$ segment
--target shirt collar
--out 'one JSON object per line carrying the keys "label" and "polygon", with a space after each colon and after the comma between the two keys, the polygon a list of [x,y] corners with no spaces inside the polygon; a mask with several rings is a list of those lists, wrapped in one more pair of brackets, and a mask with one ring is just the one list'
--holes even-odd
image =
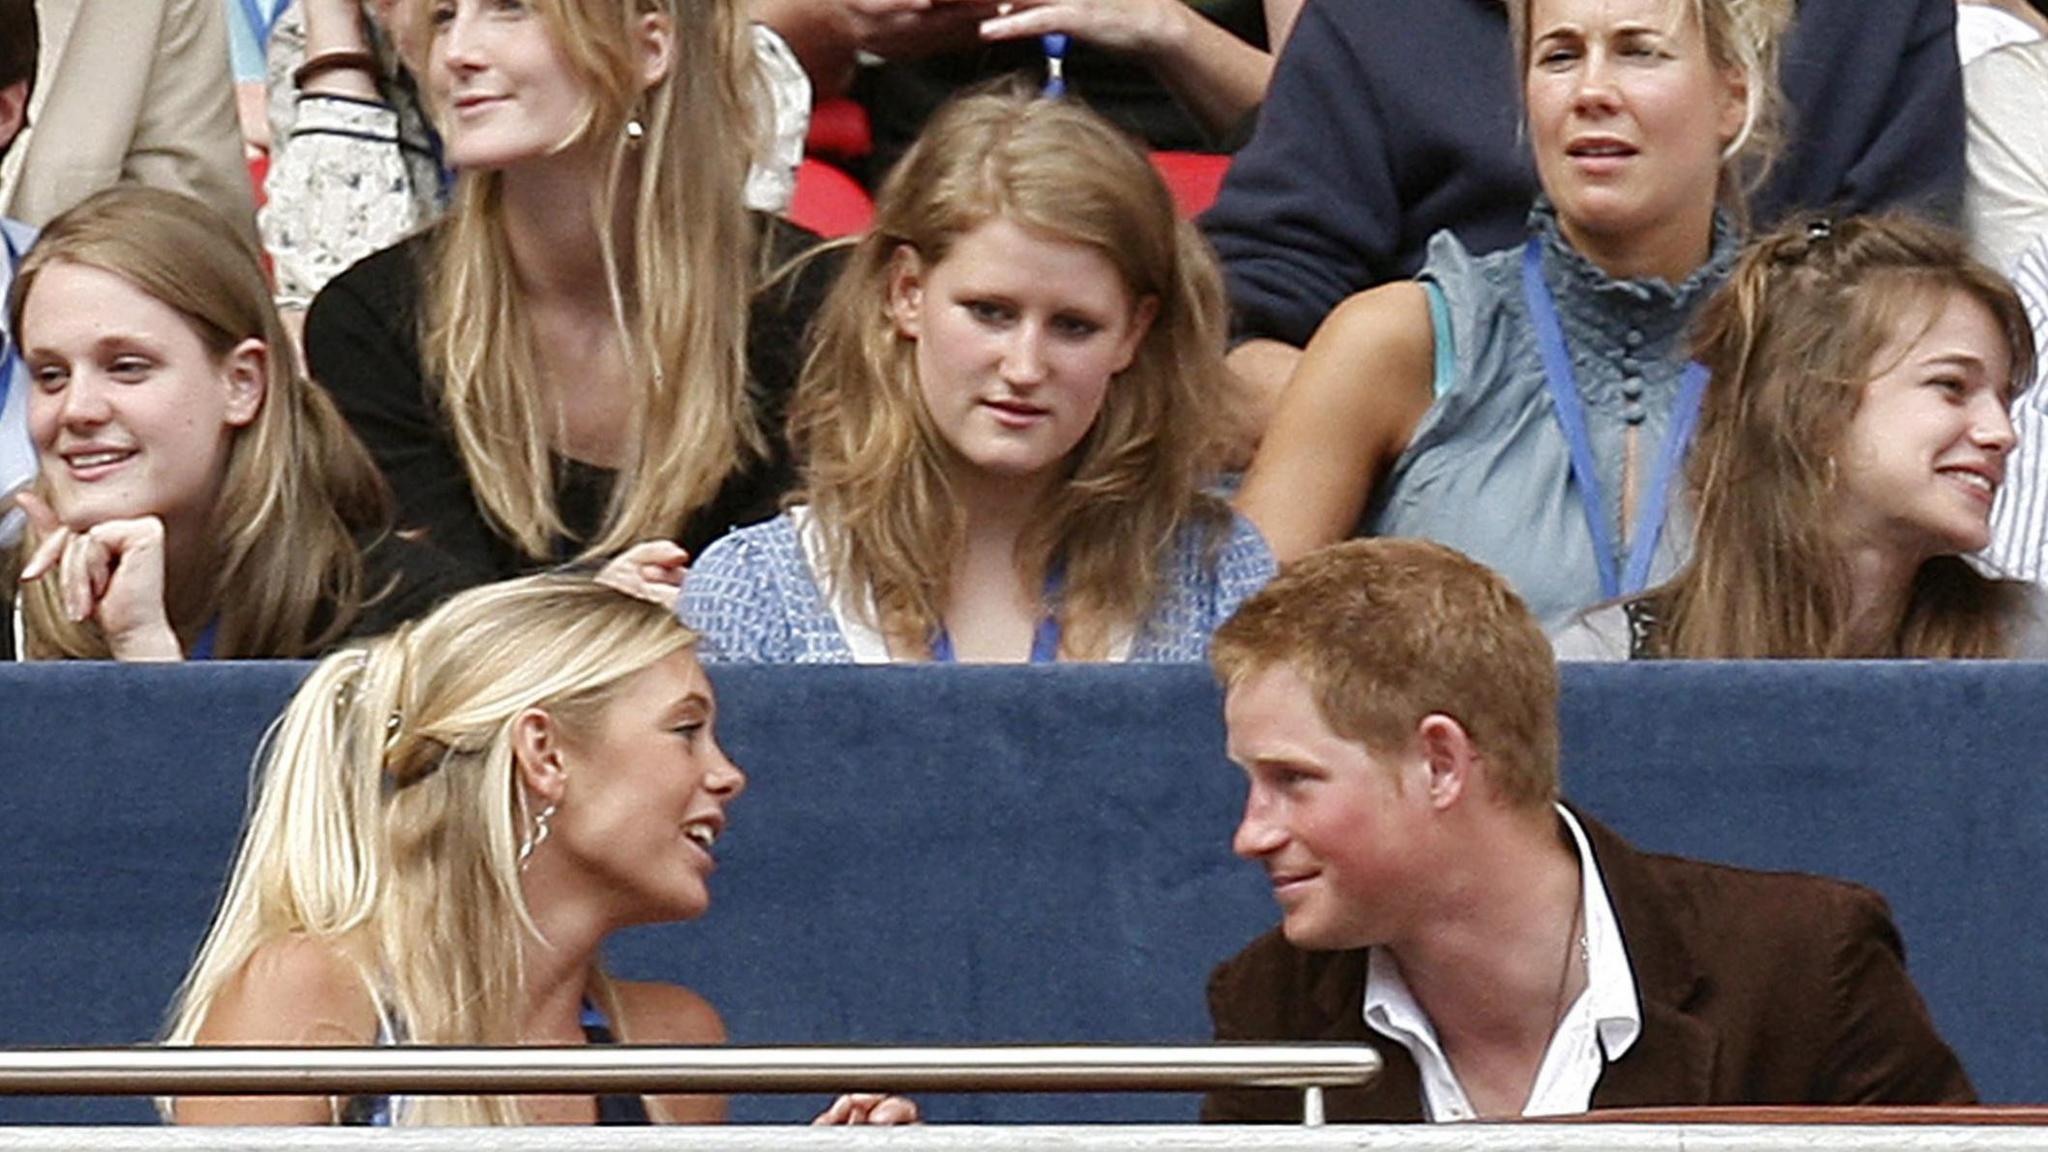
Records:
{"label": "shirt collar", "polygon": [[1674,347],[1697,308],[1725,281],[1740,251],[1740,235],[1727,211],[1715,209],[1708,259],[1676,285],[1659,278],[1616,279],[1572,246],[1562,232],[1553,205],[1539,195],[1526,220],[1531,233],[1542,240],[1544,273],[1551,285],[1559,313],[1572,339],[1605,345],[1622,342],[1630,330],[1639,333],[1648,348]]}
{"label": "shirt collar", "polygon": [[1624,942],[1596,860],[1581,824],[1565,806],[1557,805],[1558,815],[1571,835],[1580,859],[1588,961],[1587,1001],[1606,1059],[1611,1063],[1630,1049],[1642,1031],[1642,1015],[1638,991]]}
{"label": "shirt collar", "polygon": [[[1580,861],[1587,959],[1587,988],[1571,1011],[1588,1012],[1598,1035],[1601,1056],[1607,1064],[1620,1059],[1639,1038],[1642,1028],[1642,1011],[1632,968],[1597,862],[1581,823],[1561,803],[1555,809],[1577,852]],[[1446,1079],[1455,1099],[1463,1099],[1463,1088],[1456,1085],[1432,1022],[1414,997],[1393,957],[1381,946],[1369,950],[1363,1016],[1368,1028],[1403,1045],[1415,1059],[1426,1085],[1434,1075]]]}

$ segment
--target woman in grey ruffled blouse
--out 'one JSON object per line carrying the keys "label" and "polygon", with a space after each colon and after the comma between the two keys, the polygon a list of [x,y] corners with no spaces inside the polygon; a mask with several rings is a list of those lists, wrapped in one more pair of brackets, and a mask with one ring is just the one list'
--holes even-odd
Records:
{"label": "woman in grey ruffled blouse", "polygon": [[1258,524],[1282,561],[1356,532],[1436,538],[1501,571],[1547,623],[1671,572],[1686,551],[1685,513],[1668,499],[1706,379],[1684,363],[1679,341],[1689,315],[1727,274],[1743,186],[1761,172],[1773,133],[1777,44],[1790,10],[1781,0],[1515,0],[1509,4],[1529,140],[1543,189],[1528,244],[1475,257],[1448,233],[1437,235],[1419,278],[1361,292],[1335,310],[1313,339],[1243,486],[1238,506]]}

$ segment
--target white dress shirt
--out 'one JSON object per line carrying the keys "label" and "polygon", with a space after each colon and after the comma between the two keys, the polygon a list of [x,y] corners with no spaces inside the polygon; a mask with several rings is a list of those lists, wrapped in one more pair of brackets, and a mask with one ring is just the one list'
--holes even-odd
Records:
{"label": "white dress shirt", "polygon": [[[1629,959],[1591,848],[1578,821],[1561,804],[1556,811],[1573,838],[1580,859],[1587,963],[1587,986],[1563,1015],[1549,1043],[1522,1116],[1545,1116],[1585,1112],[1605,1064],[1624,1055],[1641,1034],[1641,1008]],[[1394,958],[1382,948],[1371,949],[1363,1014],[1368,1027],[1405,1047],[1419,1068],[1425,1115],[1433,1122],[1471,1120],[1477,1114],[1442,1049],[1431,1021],[1411,993]]]}

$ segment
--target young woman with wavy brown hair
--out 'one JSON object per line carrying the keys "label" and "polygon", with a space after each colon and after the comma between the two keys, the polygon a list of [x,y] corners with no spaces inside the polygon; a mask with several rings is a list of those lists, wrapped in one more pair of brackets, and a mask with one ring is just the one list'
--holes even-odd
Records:
{"label": "young woman with wavy brown hair", "polygon": [[1140,151],[1096,115],[1075,103],[984,92],[942,109],[882,189],[874,228],[858,243],[825,308],[795,404],[791,434],[804,462],[803,504],[714,545],[685,578],[682,609],[714,658],[785,662],[920,660],[1199,660],[1210,631],[1271,573],[1271,559],[1258,533],[1205,491],[1223,422],[1222,297],[1212,258]]}
{"label": "young woman with wavy brown hair", "polygon": [[1989,543],[1991,509],[2015,441],[2007,407],[2032,378],[2036,351],[2023,303],[2006,280],[1971,257],[1961,235],[1912,217],[1794,220],[1749,248],[1721,292],[1703,308],[1692,342],[1693,355],[1713,376],[1686,479],[1697,523],[1693,557],[1670,581],[1630,599],[1594,610],[1555,638],[1560,658],[2040,657],[2048,654],[2048,605],[2027,585],[1987,575],[1965,557]]}

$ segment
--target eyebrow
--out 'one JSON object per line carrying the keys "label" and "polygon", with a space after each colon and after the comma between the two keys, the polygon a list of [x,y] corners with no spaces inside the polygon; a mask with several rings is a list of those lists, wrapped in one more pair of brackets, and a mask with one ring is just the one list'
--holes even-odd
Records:
{"label": "eyebrow", "polygon": [[1945,351],[1933,355],[1918,362],[1921,368],[1944,367],[1957,367],[1985,371],[1988,367],[1987,361],[1981,356],[1973,352],[1963,351]]}
{"label": "eyebrow", "polygon": [[707,719],[715,715],[715,703],[709,695],[701,691],[692,690],[683,695],[674,699],[659,713],[664,724],[670,723],[700,714]]}
{"label": "eyebrow", "polygon": [[[1634,35],[1648,35],[1668,38],[1676,34],[1676,26],[1661,26],[1640,21],[1629,21],[1606,28],[1603,35],[1610,37],[1622,37]],[[1576,22],[1563,22],[1532,32],[1532,42],[1565,37],[1583,39],[1593,36],[1585,26]]]}
{"label": "eyebrow", "polygon": [[[161,342],[146,336],[129,333],[113,333],[96,338],[87,349],[89,355],[103,356],[111,352],[131,351],[156,355],[162,355]],[[23,347],[24,357],[62,358],[61,352],[46,345],[30,344]]]}

